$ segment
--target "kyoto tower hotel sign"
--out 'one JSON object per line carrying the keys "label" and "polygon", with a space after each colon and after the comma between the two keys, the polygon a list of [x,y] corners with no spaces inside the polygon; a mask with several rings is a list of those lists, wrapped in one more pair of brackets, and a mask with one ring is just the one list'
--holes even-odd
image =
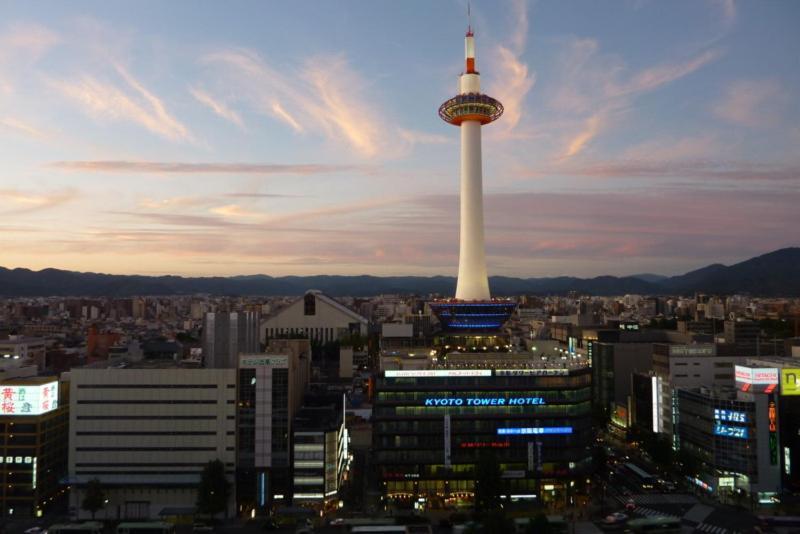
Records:
{"label": "kyoto tower hotel sign", "polygon": [[481,127],[498,119],[503,113],[502,103],[480,91],[480,73],[476,70],[474,36],[470,28],[466,34],[465,45],[466,67],[459,80],[459,94],[443,103],[439,109],[439,115],[443,120],[460,128],[461,142],[460,211],[460,254],[457,286],[455,299],[435,302],[430,305],[446,329],[471,330],[477,331],[498,329],[505,323],[516,305],[512,302],[490,299],[485,252],[482,180]]}

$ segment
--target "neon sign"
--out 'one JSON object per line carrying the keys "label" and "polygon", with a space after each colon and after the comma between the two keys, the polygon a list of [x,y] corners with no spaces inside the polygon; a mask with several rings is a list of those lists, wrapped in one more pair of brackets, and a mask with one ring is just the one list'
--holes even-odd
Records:
{"label": "neon sign", "polygon": [[734,411],[722,409],[718,409],[714,408],[714,420],[725,421],[740,423],[747,423],[747,414],[744,412]]}
{"label": "neon sign", "polygon": [[459,447],[468,449],[477,448],[510,448],[510,442],[505,441],[503,442],[463,442],[459,444]]}
{"label": "neon sign", "polygon": [[523,427],[521,428],[497,428],[497,435],[528,435],[551,434],[573,434],[573,427]]}
{"label": "neon sign", "polygon": [[38,385],[5,385],[0,388],[0,415],[22,416],[38,415],[52,411],[58,407],[58,381]]}
{"label": "neon sign", "polygon": [[454,398],[428,398],[424,399],[424,406],[512,406],[535,405],[542,405],[546,404],[545,400],[540,397],[533,397],[505,398],[501,397],[485,398],[472,398],[456,397]]}
{"label": "neon sign", "polygon": [[719,436],[736,438],[741,439],[747,439],[749,435],[748,428],[746,427],[742,427],[718,424],[714,425],[714,434]]}
{"label": "neon sign", "polygon": [[491,369],[477,370],[468,370],[450,369],[448,370],[389,370],[385,371],[385,378],[430,378],[453,377],[487,377],[492,375]]}
{"label": "neon sign", "polygon": [[769,436],[768,440],[770,455],[770,461],[771,465],[776,465],[778,458],[777,429],[777,414],[775,401],[773,399],[773,395],[770,395],[768,404]]}

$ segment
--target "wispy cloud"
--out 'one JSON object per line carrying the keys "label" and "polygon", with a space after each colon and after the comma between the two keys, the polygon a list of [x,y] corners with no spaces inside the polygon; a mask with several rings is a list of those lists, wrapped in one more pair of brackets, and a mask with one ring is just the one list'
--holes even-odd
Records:
{"label": "wispy cloud", "polygon": [[22,53],[28,61],[36,60],[43,55],[59,42],[60,38],[57,34],[48,28],[37,24],[30,24],[16,23],[7,27],[0,35],[0,62],[13,59],[17,61]]}
{"label": "wispy cloud", "polygon": [[600,114],[590,116],[586,121],[583,128],[568,141],[566,148],[561,158],[563,159],[572,157],[582,152],[586,146],[600,131],[602,123],[602,119]]}
{"label": "wispy cloud", "polygon": [[392,147],[385,127],[388,122],[383,119],[377,105],[373,104],[367,94],[367,84],[342,55],[318,56],[308,59],[298,72],[282,72],[268,64],[255,52],[241,49],[229,49],[204,56],[204,62],[233,69],[235,76],[228,78],[237,93],[248,99],[260,110],[292,128],[297,133],[319,132],[333,142],[344,142],[364,157],[385,156]]}
{"label": "wispy cloud", "polygon": [[228,163],[217,162],[207,163],[173,162],[141,161],[99,161],[59,161],[48,164],[49,167],[70,171],[93,172],[149,174],[246,174],[261,175],[284,174],[307,175],[324,174],[350,172],[370,172],[370,167],[351,165],[305,164],[282,164]]}
{"label": "wispy cloud", "polygon": [[725,121],[731,123],[756,128],[771,126],[778,124],[782,119],[781,113],[788,97],[781,84],[774,80],[740,80],[733,83],[726,88],[721,100],[715,103],[712,108],[714,114]]}
{"label": "wispy cloud", "polygon": [[242,128],[244,127],[243,121],[239,114],[230,108],[224,103],[213,97],[207,92],[201,89],[192,87],[189,90],[192,95],[197,101],[206,106],[219,116],[228,121]]}
{"label": "wispy cloud", "polygon": [[10,213],[18,213],[34,211],[56,207],[73,200],[77,197],[77,192],[73,189],[63,189],[45,193],[6,188],[7,189],[0,189],[0,198],[6,207],[11,206]]}
{"label": "wispy cloud", "polygon": [[47,133],[35,126],[23,120],[13,117],[0,117],[0,126],[8,130],[23,134],[40,140],[50,137]]}
{"label": "wispy cloud", "polygon": [[401,128],[399,128],[398,131],[399,136],[406,142],[410,144],[445,144],[453,142],[454,138],[448,136]]}
{"label": "wispy cloud", "polygon": [[263,213],[246,209],[237,204],[230,204],[216,207],[210,209],[210,212],[224,217],[241,218],[247,218],[260,217],[264,215]]}
{"label": "wispy cloud", "polygon": [[529,71],[528,64],[522,59],[528,37],[529,27],[527,6],[525,0],[514,0],[511,12],[514,18],[514,26],[507,43],[498,45],[496,52],[497,59],[492,66],[494,83],[489,86],[489,94],[499,99],[504,104],[504,118],[498,124],[496,135],[507,136],[517,127],[522,117],[525,99],[535,84],[535,74]]}
{"label": "wispy cloud", "polygon": [[187,128],[168,111],[162,100],[149,90],[120,64],[116,64],[113,69],[119,79],[124,83],[119,85],[98,79],[94,76],[87,74],[77,80],[50,80],[50,85],[64,96],[78,103],[87,112],[93,116],[102,119],[129,121],[135,123],[160,136],[173,141],[190,141],[194,139]]}

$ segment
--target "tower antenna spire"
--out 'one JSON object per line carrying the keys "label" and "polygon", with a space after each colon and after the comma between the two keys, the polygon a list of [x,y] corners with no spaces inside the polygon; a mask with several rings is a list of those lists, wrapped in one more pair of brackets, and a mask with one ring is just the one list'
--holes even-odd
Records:
{"label": "tower antenna spire", "polygon": [[472,35],[473,33],[471,25],[471,4],[468,0],[467,4],[468,20],[468,28],[467,35]]}

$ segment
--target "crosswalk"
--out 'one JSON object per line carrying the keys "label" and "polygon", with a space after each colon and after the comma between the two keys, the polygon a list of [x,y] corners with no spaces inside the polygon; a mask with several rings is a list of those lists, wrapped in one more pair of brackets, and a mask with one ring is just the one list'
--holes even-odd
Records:
{"label": "crosswalk", "polygon": [[642,506],[638,506],[632,511],[637,514],[648,517],[663,517],[671,519],[681,519],[677,516],[658,511]]}
{"label": "crosswalk", "polygon": [[731,531],[723,527],[713,525],[706,523],[700,523],[694,527],[695,531],[712,534],[738,534],[739,531]]}
{"label": "crosswalk", "polygon": [[667,504],[686,505],[695,504],[699,502],[697,498],[694,496],[686,494],[634,494],[629,497],[637,503],[648,504]]}

